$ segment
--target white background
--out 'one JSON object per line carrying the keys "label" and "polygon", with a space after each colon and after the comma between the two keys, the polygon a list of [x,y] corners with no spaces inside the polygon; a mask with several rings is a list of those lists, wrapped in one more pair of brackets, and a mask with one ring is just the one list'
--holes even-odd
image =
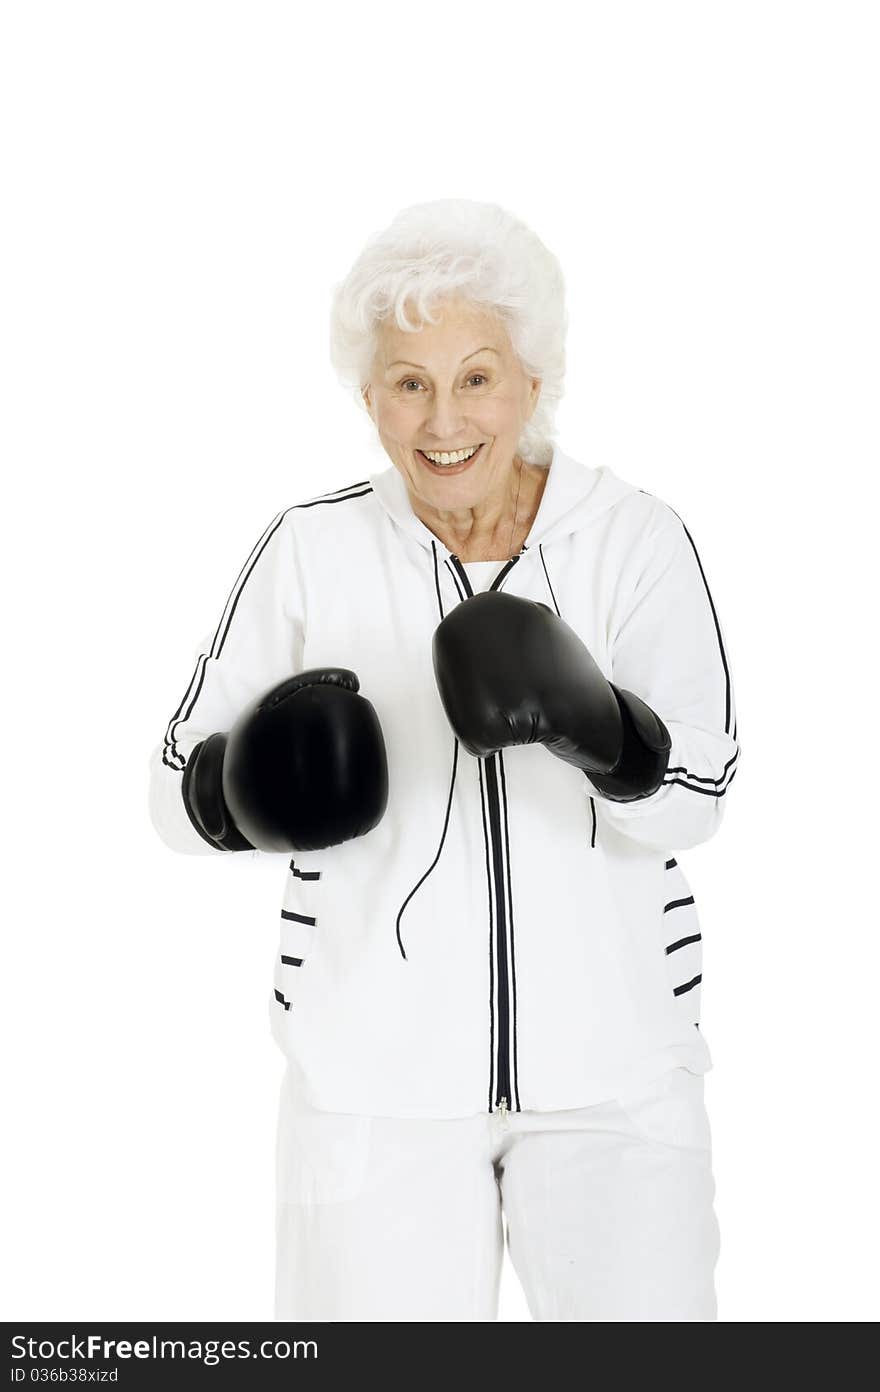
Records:
{"label": "white background", "polygon": [[[246,3],[31,3],[5,6],[0,34],[4,597],[3,1151],[4,1319],[271,1319],[274,1131],[281,1058],[269,1036],[268,998],[282,879],[276,859],[179,857],[164,847],[148,822],[146,767],[251,545],[281,507],[362,479],[377,460],[370,427],[334,381],[326,352],[329,294],[369,236],[408,203],[452,195],[497,201],[527,220],[562,261],[572,326],[559,444],[667,500],[683,517],[697,544],[728,642],[743,758],[720,836],[683,857],[704,927],[703,1024],[716,1066],[707,1081],[722,1239],[718,1284],[722,1321],[863,1321],[877,1318],[877,906],[878,198],[877,6],[848,3],[485,3],[325,5]],[[504,1271],[501,1319],[530,1318],[511,1268]]]}

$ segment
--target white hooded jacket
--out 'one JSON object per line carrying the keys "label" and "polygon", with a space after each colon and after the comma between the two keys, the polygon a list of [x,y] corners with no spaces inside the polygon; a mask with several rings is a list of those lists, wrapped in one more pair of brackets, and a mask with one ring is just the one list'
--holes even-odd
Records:
{"label": "white hooded jacket", "polygon": [[393,465],[343,489],[296,504],[275,516],[246,561],[150,766],[150,814],[161,839],[178,851],[223,856],[196,833],[181,799],[182,770],[197,742],[228,729],[251,699],[297,671],[324,666],[351,668],[380,719],[388,756],[389,794],[385,817],[369,834],[327,849],[285,856],[280,938],[269,1007],[273,1032],[309,1103],[320,1110],[401,1117],[459,1117],[497,1109],[546,1111],[591,1106],[678,1065],[702,1073],[712,1065],[699,1025],[701,949],[696,907],[675,854],[705,841],[718,830],[739,759],[734,698],[722,630],[695,546],[677,512],[603,467],[588,468],[556,448],[534,524],[518,557],[498,564],[493,587],[547,604],[576,631],[608,679],[642,697],[671,732],[671,755],[663,785],[649,797],[622,803],[601,796],[583,773],[539,745],[516,746],[479,760],[459,746],[441,704],[432,666],[432,636],[441,619],[472,592],[468,569],[414,514],[403,478]]}

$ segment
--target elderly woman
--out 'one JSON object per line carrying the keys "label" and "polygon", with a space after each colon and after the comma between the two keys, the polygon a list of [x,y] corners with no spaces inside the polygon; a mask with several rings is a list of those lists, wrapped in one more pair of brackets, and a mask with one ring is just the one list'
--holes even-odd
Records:
{"label": "elderly woman", "polygon": [[581,464],[551,441],[564,364],[564,285],[556,260],[528,228],[495,205],[447,199],[408,209],[368,244],[334,295],[331,353],[340,375],[369,413],[390,465],[280,511],[251,550],[151,763],[151,812],[159,836],[179,852],[283,854],[285,884],[270,1009],[273,1034],[286,1060],[277,1130],[277,1319],[474,1321],[495,1319],[505,1238],[535,1320],[714,1320],[718,1236],[703,1078],[711,1060],[699,1026],[701,928],[678,855],[718,830],[739,756],[730,672],[719,620],[691,534],[672,507],[603,466]]}

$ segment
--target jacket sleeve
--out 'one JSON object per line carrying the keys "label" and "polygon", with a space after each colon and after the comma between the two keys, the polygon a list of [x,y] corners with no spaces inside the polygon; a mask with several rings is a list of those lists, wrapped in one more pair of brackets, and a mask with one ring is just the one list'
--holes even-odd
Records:
{"label": "jacket sleeve", "polygon": [[187,760],[196,745],[215,732],[227,732],[248,703],[269,688],[302,669],[305,628],[303,594],[295,552],[293,531],[286,511],[275,517],[252,549],[235,582],[215,630],[203,639],[190,680],[168,723],[163,740],[154,749],[149,760],[149,806],[151,821],[161,840],[173,850],[191,854],[226,855],[230,852],[211,846],[192,825],[182,797],[182,779]]}
{"label": "jacket sleeve", "polygon": [[656,850],[675,852],[708,840],[719,828],[739,759],[735,705],[727,652],[719,619],[695,545],[683,522],[673,510],[657,500],[653,523],[636,550],[620,604],[612,618],[610,680],[644,700],[667,726],[672,742],[663,784],[652,794],[629,801],[615,801],[595,791],[597,815],[630,838]]}

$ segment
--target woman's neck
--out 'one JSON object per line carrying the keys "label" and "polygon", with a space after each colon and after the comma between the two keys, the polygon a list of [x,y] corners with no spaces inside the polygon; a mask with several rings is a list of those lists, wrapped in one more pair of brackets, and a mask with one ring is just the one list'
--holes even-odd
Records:
{"label": "woman's neck", "polygon": [[517,462],[514,467],[510,499],[502,516],[493,523],[490,529],[481,531],[479,519],[471,513],[470,525],[456,528],[448,525],[434,513],[430,518],[420,513],[421,519],[461,562],[498,560],[505,561],[519,553],[536,517],[549,472],[547,468]]}

